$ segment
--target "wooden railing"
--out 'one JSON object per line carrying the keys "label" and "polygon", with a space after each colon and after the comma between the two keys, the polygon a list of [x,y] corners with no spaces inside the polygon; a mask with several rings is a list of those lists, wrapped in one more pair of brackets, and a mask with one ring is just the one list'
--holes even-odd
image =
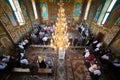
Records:
{"label": "wooden railing", "polygon": [[[49,45],[32,45],[29,47],[35,47],[48,48],[54,48]],[[85,48],[85,46],[70,46],[67,48]]]}

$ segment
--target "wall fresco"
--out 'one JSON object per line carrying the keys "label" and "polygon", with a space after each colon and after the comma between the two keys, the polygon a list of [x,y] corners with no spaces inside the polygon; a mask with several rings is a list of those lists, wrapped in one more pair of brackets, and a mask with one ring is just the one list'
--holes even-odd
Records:
{"label": "wall fresco", "polygon": [[[0,53],[2,53],[10,46],[12,45],[12,43],[3,29],[1,23],[0,25]],[[1,55],[2,54],[0,54],[0,55]]]}
{"label": "wall fresco", "polygon": [[29,19],[29,17],[27,9],[26,10],[25,4],[23,0],[19,0],[20,6],[25,19]]}
{"label": "wall fresco", "polygon": [[120,56],[120,31],[114,40],[111,46],[113,48],[115,48],[113,49],[117,52],[115,53],[119,53]]}
{"label": "wall fresco", "polygon": [[74,6],[73,17],[75,21],[79,20],[80,15],[81,13],[82,3],[80,2],[76,2]]}
{"label": "wall fresco", "polygon": [[118,19],[119,19],[120,15],[119,16],[120,10],[120,5],[116,6],[115,8],[111,13],[107,20],[106,24],[106,26],[107,24],[110,29]]}
{"label": "wall fresco", "polygon": [[97,9],[96,13],[94,17],[94,20],[98,20],[102,7],[102,3]]}
{"label": "wall fresco", "polygon": [[112,12],[111,10],[110,14],[107,19],[106,22],[107,27],[109,28],[113,27],[114,23],[118,22],[117,21],[120,17],[119,12],[120,14],[120,0],[117,0],[117,1],[113,7]]}
{"label": "wall fresco", "polygon": [[14,25],[12,26],[17,26],[18,25],[15,19],[11,6],[10,6],[8,1],[6,0],[1,0],[3,9],[5,11],[6,15],[11,23]]}
{"label": "wall fresco", "polygon": [[48,20],[48,10],[47,3],[45,2],[41,2],[40,4],[42,17],[43,17],[43,20]]}

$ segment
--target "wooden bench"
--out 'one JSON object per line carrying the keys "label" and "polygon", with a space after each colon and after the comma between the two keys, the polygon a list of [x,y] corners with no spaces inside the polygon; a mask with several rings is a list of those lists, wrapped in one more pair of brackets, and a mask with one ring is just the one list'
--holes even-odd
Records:
{"label": "wooden bench", "polygon": [[16,67],[12,69],[12,72],[18,72],[29,73],[30,71],[30,69],[28,68],[16,68]]}
{"label": "wooden bench", "polygon": [[[16,67],[12,69],[12,72],[18,72],[29,73],[30,71],[30,69],[28,68],[16,68]],[[52,73],[52,69],[48,68],[39,68],[38,71],[38,73]]]}
{"label": "wooden bench", "polygon": [[52,69],[46,68],[39,68],[38,71],[38,73],[52,73]]}

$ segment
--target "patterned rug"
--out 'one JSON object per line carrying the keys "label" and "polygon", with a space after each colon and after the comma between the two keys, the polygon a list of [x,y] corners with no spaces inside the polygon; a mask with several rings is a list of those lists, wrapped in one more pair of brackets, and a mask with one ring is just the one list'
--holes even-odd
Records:
{"label": "patterned rug", "polygon": [[[65,70],[64,75],[66,76],[64,80],[91,80],[90,75],[89,77],[89,73],[87,69],[84,64],[84,60],[83,57],[81,53],[82,53],[82,50],[79,50],[79,52],[78,50],[76,54],[76,51],[70,52],[69,50],[69,53],[66,53],[66,58],[64,63],[66,63],[62,66],[65,66]],[[35,75],[35,76],[31,78],[30,75],[31,74],[25,74],[17,73],[11,74],[9,78],[6,80],[14,80],[12,79],[17,80],[59,80],[57,79],[59,75],[57,73],[58,69],[57,69],[59,65],[58,64],[58,54],[54,53],[54,52],[47,49],[45,49],[42,53],[40,48],[35,48],[37,49],[29,49],[26,53],[26,54],[30,60],[30,58],[35,58],[35,56],[40,56],[38,55],[43,56],[50,57],[53,61],[54,65],[53,69],[54,71],[53,76],[49,76],[45,74]]]}
{"label": "patterned rug", "polygon": [[90,75],[89,77],[89,73],[87,69],[84,64],[84,60],[81,54],[82,53],[78,53],[74,54],[76,53],[72,54],[70,52],[67,56],[66,54],[66,65],[67,77],[68,79],[66,80],[91,80]]}

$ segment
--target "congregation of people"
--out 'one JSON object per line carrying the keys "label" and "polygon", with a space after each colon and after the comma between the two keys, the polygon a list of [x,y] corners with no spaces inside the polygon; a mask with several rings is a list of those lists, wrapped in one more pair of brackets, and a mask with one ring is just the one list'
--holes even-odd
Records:
{"label": "congregation of people", "polygon": [[109,67],[111,69],[118,70],[119,72],[120,68],[120,59],[119,57],[115,57],[112,52],[112,51],[109,47],[105,47],[105,45],[101,40],[97,39],[94,39],[96,38],[92,35],[91,34],[86,42],[85,47],[86,45],[84,52],[83,51],[83,56],[85,60],[85,64],[88,69],[89,73],[90,71],[90,75],[92,79],[93,80],[99,80],[104,71],[104,67],[105,69],[106,67],[103,66],[106,65],[107,65],[107,68]]}
{"label": "congregation of people", "polygon": [[[85,46],[85,50],[84,51],[83,56],[85,60],[85,64],[88,69],[89,73],[90,71],[90,75],[92,79],[93,80],[99,80],[99,79],[102,74],[101,64],[106,64],[115,68],[120,68],[120,58],[117,58],[113,57],[111,49],[107,47],[105,47],[104,42],[103,44],[102,40],[96,39],[94,35],[90,32],[86,23],[79,23],[81,24],[76,24],[77,31],[78,29],[79,35],[82,37],[73,36],[75,37],[69,37],[70,46]],[[29,48],[31,44],[40,45],[50,45],[50,42],[52,34],[54,31],[53,26],[51,25],[39,24],[41,25],[35,25],[35,26],[30,34],[25,36],[22,40],[20,40],[16,46],[16,49],[18,53],[17,57],[15,57],[8,55],[4,55],[0,57],[0,69],[1,71],[6,70],[10,70],[14,67],[30,67],[31,71],[35,67],[30,65],[31,64],[27,58],[26,55],[26,49],[28,49]],[[50,69],[51,68],[53,67],[53,63],[50,62],[53,62],[46,58],[47,59],[43,59],[38,63],[40,68],[46,68],[46,67],[48,64]]]}

